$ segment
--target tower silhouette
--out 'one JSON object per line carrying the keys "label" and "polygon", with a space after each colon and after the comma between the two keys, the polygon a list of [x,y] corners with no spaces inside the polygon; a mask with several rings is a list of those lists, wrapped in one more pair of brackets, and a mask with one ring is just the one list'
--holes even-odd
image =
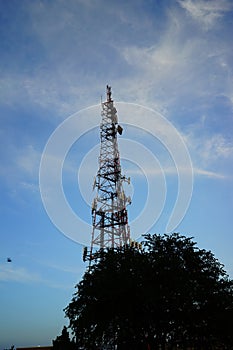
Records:
{"label": "tower silhouette", "polygon": [[128,218],[127,205],[131,203],[130,197],[126,197],[123,186],[124,182],[130,183],[130,179],[122,175],[121,170],[120,157],[118,147],[117,134],[122,135],[123,129],[118,122],[117,112],[112,99],[111,87],[107,85],[106,93],[107,97],[106,102],[102,102],[102,118],[100,126],[100,147],[99,166],[97,174],[94,181],[93,189],[96,189],[96,195],[93,201],[92,208],[92,231],[90,252],[88,253],[86,248],[84,248],[84,260],[87,258],[91,259],[95,250],[102,250],[108,248],[115,248],[130,244],[130,229],[128,223]]}

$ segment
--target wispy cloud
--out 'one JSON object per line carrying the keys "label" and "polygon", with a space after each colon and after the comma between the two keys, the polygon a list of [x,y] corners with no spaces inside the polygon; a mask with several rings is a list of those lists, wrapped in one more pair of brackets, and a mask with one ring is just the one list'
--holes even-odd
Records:
{"label": "wispy cloud", "polygon": [[233,145],[232,141],[228,138],[223,136],[223,135],[218,133],[214,133],[210,135],[203,134],[198,135],[198,132],[191,132],[183,136],[188,147],[191,153],[193,160],[202,167],[217,167],[219,163],[223,163],[230,164],[232,163],[233,153]]}
{"label": "wispy cloud", "polygon": [[229,53],[229,48],[224,41],[215,42],[217,38],[197,36],[192,34],[191,29],[180,13],[175,13],[176,21],[171,15],[167,25],[167,30],[161,35],[161,39],[159,43],[153,44],[149,47],[132,45],[121,49],[122,54],[127,63],[134,68],[134,76],[131,83],[126,84],[125,89],[129,89],[124,94],[131,97],[134,96],[138,101],[153,106],[159,106],[160,111],[177,108],[179,104],[181,110],[189,105],[193,106],[194,102],[199,100],[199,108],[211,103],[210,96],[225,95],[228,97],[228,82],[229,72],[226,72],[226,65],[223,68],[222,61],[227,62],[226,57]]}
{"label": "wispy cloud", "polygon": [[198,147],[200,151],[203,161],[208,162],[212,162],[217,160],[233,158],[233,146],[232,142],[226,140],[223,136],[219,134],[216,134],[206,139],[204,143]]}
{"label": "wispy cloud", "polygon": [[[137,176],[141,177],[145,175],[149,177],[154,176],[161,175],[161,169],[151,168],[149,164],[147,168],[143,169],[143,172],[138,169],[134,169],[134,170],[131,169],[127,171],[127,174],[135,178]],[[198,168],[193,167],[193,171],[194,175],[199,176],[222,180],[223,180],[229,177],[227,175],[216,172]],[[178,175],[176,167],[163,167],[163,173],[167,176],[176,176]],[[180,168],[179,170],[179,174],[182,173],[185,175],[190,173],[190,169],[188,168]]]}
{"label": "wispy cloud", "polygon": [[38,194],[39,192],[39,190],[38,185],[30,182],[23,181],[19,183],[20,188],[23,190],[29,191],[31,194],[35,193],[33,194]]}
{"label": "wispy cloud", "polygon": [[22,267],[12,267],[9,263],[8,265],[4,264],[0,264],[0,281],[10,281],[24,283],[33,282],[41,282],[42,280],[40,276],[34,272],[33,273]]}
{"label": "wispy cloud", "polygon": [[[184,14],[184,10],[195,16],[212,22],[216,16],[223,16],[231,7],[229,1],[203,1],[179,0],[180,9],[170,6],[165,19],[163,29],[159,33],[159,40],[148,39],[143,33],[147,30],[156,31],[157,27],[152,17],[146,18],[140,16],[136,10],[127,11],[127,5],[121,6],[114,4],[107,9],[102,1],[98,7],[95,3],[73,2],[67,7],[62,0],[57,7],[50,4],[46,6],[42,3],[31,3],[27,10],[30,23],[23,24],[30,27],[32,39],[41,47],[42,55],[32,64],[27,64],[28,69],[21,71],[6,71],[2,76],[2,102],[13,103],[23,101],[51,110],[63,118],[82,107],[95,103],[100,95],[100,86],[104,86],[108,80],[114,81],[114,87],[120,99],[147,104],[165,113],[168,107],[175,106],[187,107],[188,102],[208,96],[222,93],[232,99],[232,89],[226,84],[228,63],[226,52],[229,43],[213,35],[207,36],[194,32],[189,19]],[[129,31],[129,24],[132,32],[128,39],[122,40],[124,25]],[[102,26],[101,19],[104,15],[105,21],[110,21],[114,16],[114,25],[108,26]],[[94,35],[95,41],[91,40],[87,42],[86,38],[90,33]],[[105,63],[111,62],[111,67],[106,75]],[[100,73],[104,71],[104,76]]]}
{"label": "wispy cloud", "polygon": [[32,145],[22,145],[18,147],[12,143],[9,148],[5,149],[1,160],[3,165],[0,172],[1,180],[4,185],[11,195],[13,197],[22,200],[22,191],[33,194],[38,194],[39,187],[38,186],[38,178],[39,168],[41,153]]}
{"label": "wispy cloud", "polygon": [[216,0],[178,0],[178,3],[191,15],[193,19],[198,21],[201,25],[202,23],[206,29],[208,29],[213,26],[216,22],[218,20],[224,16],[224,14],[232,9],[232,4],[233,3],[228,0],[220,0],[222,1]]}
{"label": "wispy cloud", "polygon": [[230,177],[228,176],[227,175],[216,172],[210,171],[204,169],[194,168],[194,174],[198,176],[198,175],[214,179],[224,180],[228,178]]}
{"label": "wispy cloud", "polygon": [[31,177],[33,176],[34,177],[38,175],[39,161],[40,163],[41,153],[37,151],[33,145],[29,145],[25,147],[27,148],[21,149],[18,153],[18,155],[16,161],[18,169],[22,171]]}
{"label": "wispy cloud", "polygon": [[[230,159],[232,152],[232,145],[220,131],[206,138],[205,131],[199,136],[199,130],[195,129],[191,136],[184,126],[200,123],[205,112],[206,124],[210,118],[209,112],[214,100],[220,95],[233,105],[231,55],[230,39],[218,27],[218,33],[213,26],[210,32],[194,26],[185,12],[204,25],[211,26],[231,10],[230,1],[179,0],[176,5],[167,7],[163,25],[156,36],[145,37],[143,30],[150,27],[150,33],[154,32],[157,27],[152,16],[147,16],[138,21],[140,15],[135,11],[123,12],[128,7],[119,7],[117,3],[109,10],[94,3],[79,1],[68,6],[61,0],[58,7],[50,3],[47,7],[43,2],[31,3],[27,10],[29,22],[24,24],[26,29],[30,27],[31,38],[40,49],[40,53],[33,63],[29,63],[26,56],[21,57],[21,69],[7,70],[2,74],[2,103],[12,104],[26,101],[29,108],[39,106],[63,119],[72,111],[97,102],[107,79],[113,80],[113,89],[116,93],[115,99],[140,103],[160,111],[181,128],[192,154],[195,174],[220,178],[227,175],[222,169],[216,172],[218,159]],[[40,153],[35,146],[31,145],[18,150],[12,149],[8,158],[14,160],[14,164],[7,164],[5,174],[17,174],[17,182],[20,187],[34,192],[36,190],[40,157]],[[109,23],[115,14],[114,26],[101,26],[103,16]],[[129,120],[136,124],[141,113],[130,115]],[[162,166],[166,174],[173,174],[172,170],[166,164]],[[125,25],[128,30],[128,37],[123,40],[122,33]],[[53,175],[55,159],[51,159],[50,175]],[[65,170],[73,171],[72,164],[66,161]],[[216,130],[221,123],[219,117],[215,125]],[[97,169],[93,167],[91,178]],[[88,123],[91,118],[90,114],[85,122]],[[113,30],[119,28],[119,35]],[[105,65],[110,68],[106,74]],[[91,39],[90,33],[97,34]],[[129,34],[129,24],[133,29]],[[157,171],[148,167],[147,171]],[[98,10],[98,15],[92,16]],[[77,129],[81,126],[77,124]]]}
{"label": "wispy cloud", "polygon": [[62,272],[68,273],[70,274],[74,274],[76,277],[78,273],[82,274],[84,269],[85,268],[80,267],[80,265],[78,266],[72,266],[62,265],[54,262],[44,261],[39,261],[37,262],[43,266],[47,266],[45,267]]}
{"label": "wispy cloud", "polygon": [[[10,264],[6,265],[7,264],[1,264],[0,267],[0,282],[12,282],[26,284],[28,283],[33,284],[41,284],[46,286],[50,288],[63,289],[71,289],[73,286],[71,282],[70,284],[58,282],[52,279],[47,279],[41,276],[41,275],[31,271],[23,267],[10,266]],[[65,270],[61,270],[66,272],[68,272]]]}

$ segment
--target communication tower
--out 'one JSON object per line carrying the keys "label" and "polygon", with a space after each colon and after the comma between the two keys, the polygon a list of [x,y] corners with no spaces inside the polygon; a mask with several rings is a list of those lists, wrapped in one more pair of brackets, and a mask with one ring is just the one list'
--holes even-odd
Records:
{"label": "communication tower", "polygon": [[84,260],[89,259],[91,260],[95,251],[110,248],[115,248],[130,244],[130,229],[128,223],[127,205],[131,203],[131,199],[125,195],[123,184],[125,182],[130,183],[130,179],[122,175],[121,170],[120,157],[118,147],[117,134],[122,135],[123,129],[118,123],[117,111],[114,105],[112,98],[111,87],[107,85],[106,93],[107,97],[106,102],[101,102],[102,110],[102,118],[100,126],[100,155],[98,160],[99,166],[97,174],[94,181],[93,189],[96,189],[96,195],[93,201],[92,208],[92,234],[90,252],[87,251],[87,248],[84,248]]}

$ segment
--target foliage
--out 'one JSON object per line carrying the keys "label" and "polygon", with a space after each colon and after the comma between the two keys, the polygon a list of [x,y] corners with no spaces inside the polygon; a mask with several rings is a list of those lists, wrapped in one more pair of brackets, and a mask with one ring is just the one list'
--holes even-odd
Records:
{"label": "foliage", "polygon": [[222,266],[210,251],[197,248],[192,239],[175,233],[171,235],[145,235],[142,251],[128,246],[123,248],[102,251],[100,258],[85,274],[80,283],[76,286],[77,290],[72,300],[65,310],[66,315],[70,321],[70,326],[77,340],[77,345],[86,349],[98,349],[117,344],[117,349],[171,349],[179,347],[183,349],[191,347],[195,349],[233,349],[232,319],[233,313],[233,283],[228,277]]}
{"label": "foliage", "polygon": [[71,341],[69,337],[69,333],[66,326],[65,325],[62,331],[62,334],[55,339],[54,341],[53,339],[53,349],[58,350],[72,350],[76,349],[76,347],[74,341]]}

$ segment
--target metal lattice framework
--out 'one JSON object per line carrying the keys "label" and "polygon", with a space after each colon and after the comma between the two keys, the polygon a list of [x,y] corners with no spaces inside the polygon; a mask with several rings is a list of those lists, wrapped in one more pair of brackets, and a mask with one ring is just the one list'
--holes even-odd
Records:
{"label": "metal lattice framework", "polygon": [[120,157],[118,148],[117,135],[122,133],[123,129],[118,123],[117,112],[111,97],[111,87],[107,86],[107,101],[102,103],[102,120],[100,126],[100,146],[99,167],[97,175],[95,178],[94,187],[97,192],[92,205],[92,224],[93,228],[92,233],[90,257],[96,246],[100,249],[120,247],[130,243],[130,231],[128,221],[127,205],[131,203],[130,197],[126,197],[123,187],[123,182],[130,182],[130,178],[126,179],[121,173]]}

